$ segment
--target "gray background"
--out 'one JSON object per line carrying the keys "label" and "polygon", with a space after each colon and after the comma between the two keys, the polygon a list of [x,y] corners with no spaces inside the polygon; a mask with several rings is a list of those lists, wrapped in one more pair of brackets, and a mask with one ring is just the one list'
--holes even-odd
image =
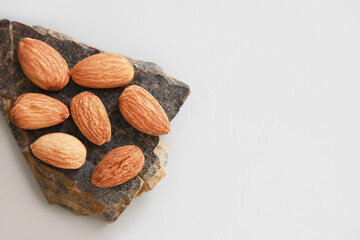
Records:
{"label": "gray background", "polygon": [[168,174],[154,190],[136,199],[115,223],[110,225],[95,217],[76,216],[57,206],[49,206],[39,189],[4,120],[0,117],[0,150],[1,154],[0,181],[0,239],[244,239],[360,239],[360,173],[360,93],[360,1],[351,0],[297,0],[249,0],[243,1],[47,1],[1,1],[0,17],[20,21],[27,24],[36,24],[59,31],[79,40],[111,52],[120,53],[134,58],[156,62],[170,74],[191,86],[192,93],[172,124],[171,134],[161,138],[172,146],[169,155]]}

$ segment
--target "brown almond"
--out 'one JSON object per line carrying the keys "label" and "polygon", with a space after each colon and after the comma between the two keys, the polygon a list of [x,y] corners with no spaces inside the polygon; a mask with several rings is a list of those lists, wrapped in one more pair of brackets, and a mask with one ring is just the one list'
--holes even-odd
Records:
{"label": "brown almond", "polygon": [[20,96],[16,101],[10,113],[10,118],[13,123],[17,126],[21,128],[28,129],[37,129],[44,128],[56,125],[62,122],[69,117],[69,111],[66,105],[56,99],[43,94],[33,93],[27,93]]}
{"label": "brown almond", "polygon": [[60,168],[69,169],[75,169],[79,168],[83,165],[86,160],[86,156],[87,152],[85,146],[78,139],[71,135],[63,133],[51,133],[43,136],[36,140],[34,143],[30,145],[32,152],[35,156],[44,162],[56,167]]}
{"label": "brown almond", "polygon": [[92,183],[97,186],[103,188],[112,187],[123,183],[135,177],[143,168],[145,159],[141,149],[136,146],[132,145],[128,145],[114,149],[107,153],[99,163],[96,167],[92,175]]}
{"label": "brown almond", "polygon": [[31,82],[40,88],[47,91],[56,91],[60,90],[66,86],[69,81],[69,70],[68,66],[66,62],[57,50],[52,47],[44,42],[39,40],[28,38],[24,38],[19,42],[18,49],[18,55],[19,61],[24,72]]}
{"label": "brown almond", "polygon": [[118,102],[120,111],[124,118],[135,128],[147,134],[156,136],[168,134],[170,131],[170,125],[169,120],[165,112],[161,106],[158,102],[149,92],[142,88],[135,85],[133,85],[126,88],[120,96]]}
{"label": "brown almond", "polygon": [[112,88],[124,86],[132,80],[134,76],[134,68],[132,64],[129,60],[122,56],[117,54],[107,53],[100,53],[86,58],[77,63],[71,71],[71,76],[75,83],[79,85],[84,87],[95,88]]}
{"label": "brown almond", "polygon": [[75,96],[71,101],[70,108],[73,120],[79,129],[87,139],[97,145],[101,145],[111,140],[111,126],[109,118],[106,109],[101,100],[101,99],[91,92],[85,91]]}

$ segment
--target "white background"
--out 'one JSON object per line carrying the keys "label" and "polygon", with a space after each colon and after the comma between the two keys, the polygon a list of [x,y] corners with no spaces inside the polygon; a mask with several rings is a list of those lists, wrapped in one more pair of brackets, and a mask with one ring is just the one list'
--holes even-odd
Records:
{"label": "white background", "polygon": [[94,1],[32,1],[1,1],[0,17],[43,26],[66,34],[86,43],[113,52],[158,63],[171,75],[190,85],[192,93],[172,124],[171,134],[161,138],[170,144],[168,174],[153,191],[145,194],[135,200],[114,224],[108,224],[98,217],[81,217],[59,207],[48,205],[18,148],[3,118],[0,123],[0,150],[1,154],[0,179],[0,239],[206,239],[347,239],[360,239],[360,54],[360,2],[356,0],[311,0],[183,1]]}

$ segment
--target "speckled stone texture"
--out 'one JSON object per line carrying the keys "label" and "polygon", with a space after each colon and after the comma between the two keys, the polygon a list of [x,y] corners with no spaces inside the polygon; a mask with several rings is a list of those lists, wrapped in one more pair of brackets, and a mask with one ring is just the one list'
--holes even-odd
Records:
{"label": "speckled stone texture", "polygon": [[[166,169],[168,145],[163,142],[159,141],[159,137],[151,136],[136,130],[125,121],[118,109],[117,100],[124,88],[106,89],[89,89],[78,86],[71,80],[63,90],[53,93],[44,91],[32,84],[26,77],[21,68],[16,54],[19,41],[23,38],[28,37],[42,40],[57,49],[67,62],[70,69],[78,62],[84,58],[102,51],[79,42],[59,33],[37,26],[32,27],[16,22],[3,19],[0,23],[0,108],[11,130],[41,189],[49,203],[61,205],[77,214],[86,215],[98,215],[109,222],[114,222],[136,196],[143,192],[151,190],[166,174]],[[112,126],[112,140],[100,147],[88,141],[77,128],[71,117],[59,125],[39,130],[23,130],[17,127],[10,122],[9,114],[14,102],[20,94],[31,92],[46,94],[63,102],[69,107],[72,97],[85,90],[91,91],[100,97],[106,107]],[[115,187],[103,189],[93,185],[90,178],[94,168],[104,155],[113,148],[134,143],[143,150],[145,157],[145,165],[142,171],[134,178],[125,183]],[[129,58],[135,67],[135,78],[130,84],[139,85],[146,89],[157,99],[164,109],[170,120],[174,118],[183,104],[190,92],[189,86],[169,76],[157,64],[136,60]],[[70,170],[58,169],[40,161],[29,151],[29,145],[42,135],[53,132],[65,132],[75,136],[83,142],[87,148],[88,152],[86,163],[79,170]]]}

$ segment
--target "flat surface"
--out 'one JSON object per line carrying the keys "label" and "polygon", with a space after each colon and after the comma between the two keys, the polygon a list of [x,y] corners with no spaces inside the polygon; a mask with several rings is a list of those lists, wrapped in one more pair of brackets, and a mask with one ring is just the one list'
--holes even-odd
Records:
{"label": "flat surface", "polygon": [[117,221],[110,225],[96,217],[79,217],[57,206],[48,206],[2,117],[0,127],[0,150],[1,154],[0,187],[2,194],[0,201],[0,239],[160,239],[360,239],[359,225],[360,221],[360,150],[360,70],[360,2],[354,0],[334,1],[182,1],[175,4],[167,1],[125,1],[113,1],[94,4],[89,1],[60,1],[52,4],[48,1],[1,2],[0,16],[28,24],[38,24],[69,35],[79,40],[106,50],[157,63],[173,76],[190,85],[192,93],[172,124],[171,134],[160,139],[167,141],[172,147],[169,153],[168,176],[152,191],[135,200]]}

